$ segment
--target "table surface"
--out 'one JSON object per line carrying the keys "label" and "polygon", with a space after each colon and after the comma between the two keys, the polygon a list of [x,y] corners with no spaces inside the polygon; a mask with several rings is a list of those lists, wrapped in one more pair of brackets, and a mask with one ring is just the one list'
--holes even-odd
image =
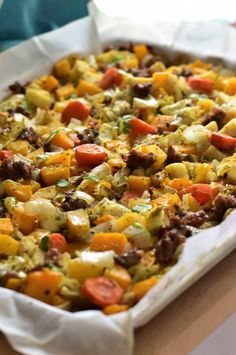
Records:
{"label": "table surface", "polygon": [[[150,322],[135,332],[135,348],[134,355],[183,355],[187,354],[192,350],[217,328],[218,326],[233,314],[236,310],[236,284],[235,280],[236,270],[236,251],[234,251],[190,288],[180,296]],[[16,355],[17,353],[12,350],[3,335],[0,335],[0,343],[1,355]]]}

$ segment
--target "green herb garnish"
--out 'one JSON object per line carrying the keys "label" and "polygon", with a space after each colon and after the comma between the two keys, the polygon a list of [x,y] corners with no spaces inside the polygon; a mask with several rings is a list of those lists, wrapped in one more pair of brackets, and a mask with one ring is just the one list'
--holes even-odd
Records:
{"label": "green herb garnish", "polygon": [[69,181],[66,179],[60,179],[56,182],[56,186],[61,187],[65,187],[69,185]]}
{"label": "green herb garnish", "polygon": [[139,223],[138,224],[137,222],[133,224],[134,227],[142,230],[145,230],[144,226]]}
{"label": "green herb garnish", "polygon": [[118,55],[114,56],[114,57],[110,63],[111,66],[113,66],[122,59],[120,55]]}
{"label": "green herb garnish", "polygon": [[48,137],[46,141],[46,143],[50,142],[52,139],[53,138],[61,131],[59,130],[63,130],[61,129],[62,128],[58,129],[52,132]]}
{"label": "green herb garnish", "polygon": [[145,212],[151,209],[151,206],[150,205],[146,205],[139,204],[135,205],[132,209],[133,213],[134,212],[140,213]]}
{"label": "green herb garnish", "polygon": [[124,116],[120,118],[119,124],[119,128],[122,133],[127,134],[128,134],[130,130],[132,127],[131,123],[130,122],[133,117],[132,115],[124,115]]}
{"label": "green herb garnish", "polygon": [[25,101],[22,101],[21,105],[24,109],[26,111],[30,113],[32,113],[33,109],[33,107],[27,100],[23,100]]}
{"label": "green herb garnish", "polygon": [[46,236],[44,236],[41,238],[39,246],[41,250],[46,251],[44,252],[48,251],[49,247],[49,238],[46,234]]}
{"label": "green herb garnish", "polygon": [[78,98],[78,95],[76,93],[72,93],[70,96],[70,98]]}
{"label": "green herb garnish", "polygon": [[99,182],[100,179],[99,178],[96,174],[90,174],[88,175],[87,175],[83,178],[85,179],[97,182]]}

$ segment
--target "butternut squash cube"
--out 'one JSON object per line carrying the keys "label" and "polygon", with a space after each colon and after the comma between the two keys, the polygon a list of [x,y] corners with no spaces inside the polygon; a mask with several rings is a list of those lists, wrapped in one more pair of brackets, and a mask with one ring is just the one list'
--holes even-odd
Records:
{"label": "butternut squash cube", "polygon": [[41,173],[41,177],[43,181],[46,185],[52,185],[56,183],[59,179],[68,179],[70,176],[70,168],[62,165],[57,165],[59,166],[51,166],[42,168]]}

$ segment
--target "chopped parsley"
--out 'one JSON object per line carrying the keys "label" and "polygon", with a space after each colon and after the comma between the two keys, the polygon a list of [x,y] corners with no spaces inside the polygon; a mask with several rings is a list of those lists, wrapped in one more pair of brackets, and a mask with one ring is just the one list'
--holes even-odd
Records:
{"label": "chopped parsley", "polygon": [[78,98],[78,95],[76,93],[72,93],[70,96],[70,98]]}
{"label": "chopped parsley", "polygon": [[133,224],[133,227],[143,230],[145,230],[144,226],[137,222]]}
{"label": "chopped parsley", "polygon": [[151,209],[151,205],[146,205],[139,204],[135,205],[132,209],[133,213],[134,212],[140,213],[145,212]]}
{"label": "chopped parsley", "polygon": [[23,100],[25,101],[22,101],[21,105],[24,109],[26,111],[30,113],[32,113],[33,109],[33,107],[27,100]]}
{"label": "chopped parsley", "polygon": [[130,130],[132,127],[131,123],[130,122],[133,117],[132,115],[125,115],[121,117],[119,123],[119,128],[121,132],[121,133],[128,134]]}
{"label": "chopped parsley", "polygon": [[85,179],[97,182],[99,182],[100,179],[99,178],[96,174],[90,174],[88,175],[87,175],[83,178]]}
{"label": "chopped parsley", "polygon": [[46,235],[41,238],[39,246],[41,250],[46,251],[44,252],[48,251],[49,247],[49,237]]}
{"label": "chopped parsley", "polygon": [[69,185],[69,181],[66,179],[59,179],[56,184],[56,186],[61,187],[65,187]]}
{"label": "chopped parsley", "polygon": [[118,55],[114,56],[114,57],[110,63],[110,66],[115,66],[116,64],[117,63],[122,59],[120,55]]}

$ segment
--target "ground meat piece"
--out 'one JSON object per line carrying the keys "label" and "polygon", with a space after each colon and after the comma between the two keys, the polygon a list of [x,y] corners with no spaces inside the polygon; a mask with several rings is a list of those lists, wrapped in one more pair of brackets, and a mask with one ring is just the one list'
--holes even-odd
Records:
{"label": "ground meat piece", "polygon": [[214,113],[206,115],[205,119],[204,120],[203,124],[206,125],[211,122],[214,121],[216,121],[219,129],[223,127],[223,121],[225,117],[225,112],[223,110],[219,109],[215,109]]}
{"label": "ground meat piece", "polygon": [[36,134],[32,127],[24,128],[20,135],[19,138],[23,140],[26,140],[32,145],[36,148],[38,148],[43,145],[43,139]]}
{"label": "ground meat piece", "polygon": [[184,230],[185,226],[190,226],[198,228],[199,227],[209,219],[209,218],[208,214],[204,211],[203,210],[195,212],[190,212],[192,211],[186,212],[178,210],[176,215],[172,216],[170,220],[171,227],[173,227]]}
{"label": "ground meat piece", "polygon": [[15,170],[17,177],[20,177],[24,179],[31,179],[32,177],[32,166],[22,161],[17,161],[13,163],[13,166]]}
{"label": "ground meat piece", "polygon": [[228,196],[220,194],[218,195],[217,195],[214,201],[216,208],[218,208],[225,211],[230,208],[236,208],[236,197],[234,196]]}
{"label": "ground meat piece", "polygon": [[10,115],[14,115],[16,113],[20,113],[25,116],[28,117],[30,116],[28,115],[30,115],[28,111],[27,111],[21,106],[17,106],[13,109],[8,109],[7,111]]}
{"label": "ground meat piece", "polygon": [[129,154],[128,156],[127,165],[130,169],[134,169],[139,167],[148,168],[155,162],[155,158],[154,154],[151,153],[147,154],[143,154],[139,153],[134,149],[132,149]]}
{"label": "ground meat piece", "polygon": [[73,197],[74,191],[70,192],[68,192],[65,196],[65,200],[62,202],[61,207],[64,211],[68,211],[80,209],[85,209],[89,206],[88,205],[85,201],[78,198],[75,198]]}
{"label": "ground meat piece", "polygon": [[30,127],[23,129],[23,130],[20,135],[19,138],[23,140],[27,140],[30,144],[34,143],[37,139],[38,138],[36,133],[35,132],[32,127]]}
{"label": "ground meat piece", "polygon": [[186,78],[187,78],[193,75],[192,71],[189,69],[184,69],[179,73],[176,75],[181,76],[182,76]]}
{"label": "ground meat piece", "polygon": [[161,263],[165,264],[171,261],[173,258],[176,251],[177,247],[185,241],[185,235],[181,233],[182,232],[177,229],[173,228],[173,229],[164,229],[161,235],[161,239],[158,242],[156,246],[156,257],[158,262]]}
{"label": "ground meat piece", "polygon": [[60,257],[60,254],[58,250],[59,249],[53,248],[49,250],[45,255],[45,259],[44,264],[47,265],[53,264],[57,266],[61,266],[59,264]]}
{"label": "ground meat piece", "polygon": [[5,215],[5,211],[6,213],[5,207],[3,203],[4,202],[0,202],[0,217],[4,217]]}
{"label": "ground meat piece", "polygon": [[81,142],[81,144],[87,144],[91,143],[93,144],[97,142],[97,138],[99,133],[98,132],[96,129],[90,128],[86,128],[86,129],[79,133],[77,135]]}
{"label": "ground meat piece", "polygon": [[15,179],[21,178],[26,179],[31,179],[32,177],[32,166],[22,161],[18,161],[14,162],[13,159],[4,159],[0,168],[0,178],[16,180]]}
{"label": "ground meat piece", "polygon": [[24,86],[23,86],[18,82],[16,81],[15,83],[9,86],[9,89],[15,94],[23,94],[25,93],[25,89]]}
{"label": "ground meat piece", "polygon": [[132,249],[122,254],[118,255],[115,256],[115,261],[120,265],[126,268],[128,268],[137,264],[140,262],[141,256],[138,250],[136,249]]}
{"label": "ground meat piece", "polygon": [[152,66],[152,65],[158,61],[162,61],[160,56],[158,55],[156,55],[148,54],[142,62],[142,68],[148,68]]}
{"label": "ground meat piece", "polygon": [[168,147],[168,148],[166,164],[176,163],[177,162],[181,162],[182,160],[182,158],[180,154],[176,152],[174,148],[171,146]]}
{"label": "ground meat piece", "polygon": [[139,97],[143,97],[147,96],[150,92],[151,87],[152,87],[151,83],[145,83],[143,84],[137,84],[133,85],[132,90],[133,88],[134,93]]}
{"label": "ground meat piece", "polygon": [[199,211],[195,212],[187,212],[183,217],[181,220],[183,224],[191,226],[198,228],[199,227],[209,219],[209,218],[206,212],[204,211]]}
{"label": "ground meat piece", "polygon": [[142,69],[135,68],[131,68],[129,71],[130,73],[136,77],[150,77],[151,75],[150,70],[149,72],[148,68],[140,68]]}

